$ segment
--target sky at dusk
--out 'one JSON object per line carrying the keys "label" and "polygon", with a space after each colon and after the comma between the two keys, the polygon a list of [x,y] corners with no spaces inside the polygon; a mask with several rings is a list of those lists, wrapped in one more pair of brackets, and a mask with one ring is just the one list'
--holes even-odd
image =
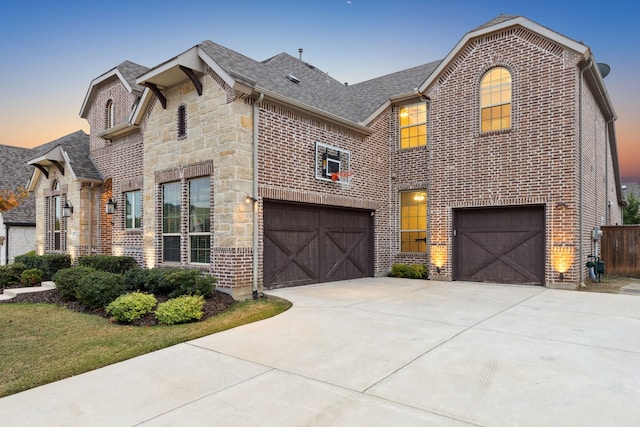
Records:
{"label": "sky at dusk", "polygon": [[22,0],[5,5],[0,16],[0,51],[3,57],[0,72],[0,144],[29,147],[40,145],[81,129],[89,131],[87,122],[78,115],[91,81],[126,59],[151,68],[206,40],[210,40],[259,61],[283,52],[298,57],[298,48],[304,48],[303,59],[340,81],[352,84],[421,64],[444,58],[465,34],[501,13],[522,16],[589,46],[597,62],[609,63],[611,71],[604,81],[617,114],[616,129],[622,182],[640,182],[640,78],[640,5],[636,3],[622,6],[620,2],[570,1],[485,1],[377,0],[220,1],[210,0],[154,1],[60,2]]}

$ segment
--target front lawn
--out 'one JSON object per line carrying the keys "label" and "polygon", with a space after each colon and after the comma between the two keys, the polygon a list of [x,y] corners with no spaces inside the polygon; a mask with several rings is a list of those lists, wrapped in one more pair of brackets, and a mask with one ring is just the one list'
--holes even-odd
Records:
{"label": "front lawn", "polygon": [[288,309],[292,305],[287,301],[275,298],[263,299],[240,302],[222,313],[198,322],[169,326],[140,327],[114,324],[104,317],[74,311],[52,304],[38,304],[24,303],[0,304],[0,397],[5,396],[95,369],[169,346],[274,316]]}

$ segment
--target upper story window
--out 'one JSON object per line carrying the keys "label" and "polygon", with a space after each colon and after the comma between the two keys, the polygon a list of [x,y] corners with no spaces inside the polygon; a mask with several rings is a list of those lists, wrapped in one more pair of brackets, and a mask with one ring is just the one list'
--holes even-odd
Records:
{"label": "upper story window", "polygon": [[178,107],[177,116],[177,134],[178,138],[182,138],[186,137],[187,133],[187,116],[186,105],[183,104]]}
{"label": "upper story window", "polygon": [[402,149],[422,146],[426,145],[427,139],[427,105],[423,102],[413,104],[400,107],[399,112],[400,146]]}
{"label": "upper story window", "polygon": [[497,67],[488,71],[482,78],[480,88],[481,132],[486,132],[507,129],[511,128],[511,111],[512,81],[511,74],[505,67]]}
{"label": "upper story window", "polygon": [[107,129],[111,128],[115,126],[115,106],[113,100],[112,101],[111,99],[107,101],[105,108],[105,129]]}
{"label": "upper story window", "polygon": [[125,229],[137,229],[141,228],[141,190],[136,191],[128,192],[124,194],[125,202]]}

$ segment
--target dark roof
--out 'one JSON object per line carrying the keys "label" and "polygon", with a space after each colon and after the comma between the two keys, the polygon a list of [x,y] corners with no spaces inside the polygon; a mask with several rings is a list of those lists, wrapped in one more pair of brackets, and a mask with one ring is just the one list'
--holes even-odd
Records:
{"label": "dark roof", "polygon": [[71,168],[79,180],[103,180],[99,172],[89,157],[90,145],[90,138],[84,131],[80,130],[37,147],[33,149],[31,159],[35,159],[44,155],[58,146],[62,147],[69,157]]}
{"label": "dark roof", "polygon": [[308,63],[284,53],[279,54],[264,61],[259,62],[210,41],[204,41],[199,46],[232,77],[250,84],[258,89],[263,89],[306,105],[358,123],[362,122],[393,96],[413,92],[430,75],[440,62],[432,62],[351,86],[347,86],[331,77],[325,72]]}
{"label": "dark roof", "polygon": [[[12,146],[0,145],[0,159],[2,159],[2,166],[0,169],[0,190],[4,190],[15,191],[19,186],[26,187],[32,172],[32,167],[28,166],[27,162],[31,157],[32,149]],[[12,225],[24,224],[29,225],[35,224],[35,196],[31,195],[28,199],[24,201],[17,207],[3,213],[3,222]]]}
{"label": "dark roof", "polygon": [[149,68],[135,63],[127,60],[126,60],[114,68],[117,68],[130,86],[134,89],[136,89],[140,91],[144,90],[144,87],[136,84],[136,78],[145,73]]}
{"label": "dark roof", "polygon": [[514,19],[519,17],[521,16],[515,15],[500,14],[471,31],[472,32],[485,28],[500,24],[500,23]]}

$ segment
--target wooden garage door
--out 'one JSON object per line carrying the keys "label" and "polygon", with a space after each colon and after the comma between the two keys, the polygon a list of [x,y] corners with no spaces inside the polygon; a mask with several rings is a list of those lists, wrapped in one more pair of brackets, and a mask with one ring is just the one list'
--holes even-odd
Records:
{"label": "wooden garage door", "polygon": [[272,202],[265,202],[264,211],[264,286],[268,289],[370,276],[373,276],[373,219],[369,211],[352,210]]}
{"label": "wooden garage door", "polygon": [[454,280],[459,280],[523,284],[544,284],[545,241],[544,236],[544,209],[541,205],[529,207],[466,209],[454,211]]}

